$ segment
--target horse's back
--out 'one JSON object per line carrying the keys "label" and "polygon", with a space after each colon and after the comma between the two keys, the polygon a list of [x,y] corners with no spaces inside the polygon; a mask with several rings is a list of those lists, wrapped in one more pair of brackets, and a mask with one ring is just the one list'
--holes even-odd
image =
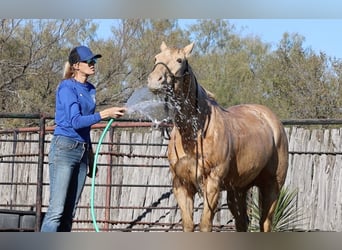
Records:
{"label": "horse's back", "polygon": [[276,145],[281,144],[281,139],[284,135],[285,131],[281,122],[278,118],[273,112],[272,110],[265,106],[257,104],[244,104],[240,105],[232,106],[226,109],[229,115],[229,119],[233,122],[241,121],[247,123],[251,130],[252,128],[258,125],[261,126],[263,125],[268,126],[271,128]]}

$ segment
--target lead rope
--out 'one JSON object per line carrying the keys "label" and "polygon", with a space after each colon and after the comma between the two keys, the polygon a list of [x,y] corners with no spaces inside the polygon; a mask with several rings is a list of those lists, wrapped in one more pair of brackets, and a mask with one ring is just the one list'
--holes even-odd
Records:
{"label": "lead rope", "polygon": [[97,166],[98,156],[103,139],[110,127],[114,120],[115,119],[110,119],[101,135],[97,146],[95,155],[94,156],[94,160],[92,176],[91,189],[90,206],[91,204],[91,214],[94,227],[94,228],[96,232],[100,232],[99,228],[98,228],[95,214],[94,207],[94,201],[95,183],[96,170]]}

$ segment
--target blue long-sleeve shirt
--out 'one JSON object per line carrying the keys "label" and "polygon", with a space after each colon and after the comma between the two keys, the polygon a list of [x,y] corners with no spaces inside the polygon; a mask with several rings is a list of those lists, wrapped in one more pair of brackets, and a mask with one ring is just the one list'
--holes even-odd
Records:
{"label": "blue long-sleeve shirt", "polygon": [[99,112],[94,113],[96,108],[96,99],[95,101],[96,89],[90,82],[82,83],[78,82],[73,78],[70,79],[62,80],[57,88],[56,92],[55,121],[56,125],[54,135],[60,135],[68,137],[81,142],[90,143],[90,129],[91,125],[98,123],[101,119]]}

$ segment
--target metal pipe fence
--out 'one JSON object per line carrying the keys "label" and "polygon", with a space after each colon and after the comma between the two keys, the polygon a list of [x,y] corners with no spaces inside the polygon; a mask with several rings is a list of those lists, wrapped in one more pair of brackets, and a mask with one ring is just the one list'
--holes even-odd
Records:
{"label": "metal pipe fence", "polygon": [[[16,114],[0,113],[0,119],[39,119],[39,127],[4,129],[0,130],[0,144],[8,149],[0,148],[0,168],[7,167],[11,170],[7,177],[0,178],[0,198],[2,189],[7,186],[11,187],[9,196],[13,196],[20,187],[26,187],[29,192],[34,192],[35,202],[33,207],[31,203],[21,203],[0,201],[0,212],[11,218],[16,215],[22,224],[14,226],[10,222],[8,227],[1,227],[0,231],[39,231],[44,212],[47,206],[46,189],[49,184],[43,172],[47,167],[47,150],[54,127],[47,125],[47,121],[54,117],[44,114]],[[125,142],[114,140],[115,134],[119,130],[148,129],[154,127],[153,123],[146,120],[125,120],[121,119],[114,122],[110,131],[109,140],[104,142],[102,147],[113,150],[102,150],[101,155],[109,160],[98,164],[98,166],[105,171],[106,181],[96,184],[96,188],[105,188],[104,204],[95,206],[97,210],[104,210],[103,219],[98,221],[102,225],[102,229],[108,231],[133,231],[134,224],[134,231],[181,231],[180,221],[175,222],[155,221],[144,221],[138,219],[153,210],[174,211],[178,209],[176,204],[168,206],[148,204],[135,206],[123,205],[113,205],[112,197],[114,190],[128,188],[142,188],[167,190],[160,199],[169,198],[164,196],[171,196],[171,183],[113,183],[112,168],[121,169],[137,168],[148,170],[152,168],[168,170],[166,154],[152,154],[148,152],[135,152],[134,147],[146,147],[145,141]],[[284,120],[283,124],[289,128],[296,126],[329,126],[334,125],[340,127],[342,124],[342,120],[308,119],[304,120]],[[18,168],[23,168],[36,165],[36,178],[19,181],[12,181]],[[112,210],[121,210],[131,213],[135,209],[143,212],[134,220],[115,220],[111,219]],[[291,149],[289,155],[342,155],[341,151],[319,150],[299,150]],[[90,218],[77,217],[75,221],[74,231],[92,231]],[[227,220],[225,224],[214,224],[214,231],[231,231],[235,228]],[[150,142],[149,147],[167,147],[167,141],[163,139],[160,143]],[[20,143],[32,148],[27,152],[21,152],[15,147]],[[102,131],[107,124],[100,123],[93,126],[92,130]],[[29,216],[30,221],[34,216],[34,227],[25,225],[25,216]],[[129,163],[119,160],[124,158],[141,159],[141,162]],[[18,134],[34,133],[36,137],[20,139]],[[116,151],[117,146],[131,148],[126,152]],[[89,206],[80,204],[79,209],[89,211]],[[170,128],[171,124],[161,124],[159,128],[164,129]],[[162,160],[162,163],[150,163],[145,160]],[[219,210],[228,210],[227,205],[223,203]],[[197,204],[194,210],[201,211],[201,204]],[[97,147],[98,141],[94,140],[92,146]],[[91,188],[88,182],[86,188]],[[78,226],[86,223],[84,227]],[[123,228],[117,225],[124,225]]]}

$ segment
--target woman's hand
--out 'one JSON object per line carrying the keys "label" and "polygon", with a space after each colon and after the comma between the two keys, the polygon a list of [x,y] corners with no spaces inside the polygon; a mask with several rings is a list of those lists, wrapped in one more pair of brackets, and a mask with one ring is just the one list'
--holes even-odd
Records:
{"label": "woman's hand", "polygon": [[100,112],[101,119],[110,118],[118,118],[122,116],[123,116],[127,109],[128,108],[122,107],[113,107],[104,110]]}

